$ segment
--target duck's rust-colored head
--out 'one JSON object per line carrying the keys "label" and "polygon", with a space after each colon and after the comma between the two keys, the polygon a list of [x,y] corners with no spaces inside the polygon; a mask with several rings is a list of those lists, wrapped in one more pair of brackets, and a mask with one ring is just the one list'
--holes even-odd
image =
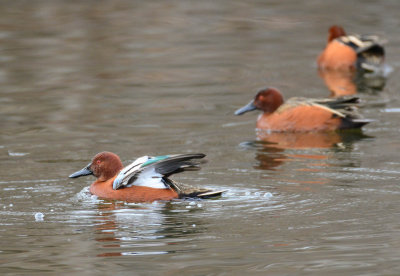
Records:
{"label": "duck's rust-colored head", "polygon": [[71,178],[75,178],[88,175],[94,175],[98,181],[105,181],[115,176],[123,167],[122,163],[120,159],[116,154],[109,152],[102,152],[95,155],[91,162],[85,167],[79,171],[74,173],[69,176]]}

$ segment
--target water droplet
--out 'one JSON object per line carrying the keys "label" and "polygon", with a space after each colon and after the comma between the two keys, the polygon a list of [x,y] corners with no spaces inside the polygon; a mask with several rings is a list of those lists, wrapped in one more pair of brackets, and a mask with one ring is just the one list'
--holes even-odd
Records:
{"label": "water droplet", "polygon": [[43,221],[44,219],[44,214],[40,212],[36,213],[34,216],[36,221]]}
{"label": "water droplet", "polygon": [[268,192],[264,194],[264,197],[269,198],[273,197],[272,193]]}

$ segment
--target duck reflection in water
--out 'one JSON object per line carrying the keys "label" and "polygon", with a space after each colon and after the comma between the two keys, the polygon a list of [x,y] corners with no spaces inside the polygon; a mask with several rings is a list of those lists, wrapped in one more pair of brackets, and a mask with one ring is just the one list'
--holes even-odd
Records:
{"label": "duck reflection in water", "polygon": [[[106,200],[98,205],[99,214],[97,219],[101,222],[95,226],[95,239],[99,244],[99,252],[96,257],[113,257],[131,255],[159,255],[172,253],[176,251],[174,243],[168,242],[163,242],[164,239],[169,239],[173,238],[178,239],[191,234],[203,232],[202,222],[199,217],[192,214],[202,209],[196,207],[201,204],[201,201],[184,201],[175,203],[169,202],[159,202],[151,204],[129,204],[122,202]],[[192,202],[196,202],[196,204],[191,204]],[[188,209],[187,206],[193,207]]]}
{"label": "duck reflection in water", "polygon": [[317,62],[319,74],[334,97],[354,94],[358,92],[377,92],[382,91],[385,85],[386,78],[393,69],[384,63],[385,56],[384,41],[377,36],[371,35],[347,35],[342,26],[331,26],[328,33],[328,39],[326,47],[318,57]]}
{"label": "duck reflection in water", "polygon": [[359,71],[333,70],[323,70],[319,69],[318,72],[319,76],[323,79],[324,83],[331,92],[331,97],[337,97],[349,95],[353,95],[357,93],[377,93],[382,92],[384,88],[386,83],[386,77],[379,75],[369,75]]}
{"label": "duck reflection in water", "polygon": [[[242,145],[246,144],[246,147],[256,149],[255,159],[258,161],[254,168],[264,170],[275,170],[286,162],[310,160],[311,161],[319,160],[318,163],[313,163],[310,165],[318,165],[313,170],[321,170],[316,168],[328,167],[330,165],[326,162],[335,151],[351,151],[354,142],[371,137],[362,133],[362,130],[355,130],[324,132],[299,132],[287,133],[279,132],[271,133],[261,130],[257,130],[257,141],[242,143]],[[308,166],[299,170],[310,170]]]}
{"label": "duck reflection in water", "polygon": [[275,170],[285,162],[288,162],[301,159],[310,159],[312,160],[317,159],[324,160],[329,157],[325,154],[316,154],[310,152],[306,154],[293,154],[285,153],[286,151],[291,149],[298,150],[317,148],[331,148],[339,145],[342,141],[340,134],[336,132],[301,132],[285,133],[279,132],[271,133],[261,130],[257,130],[257,141],[252,145],[256,145],[257,150],[255,159],[259,162],[253,168],[265,170]]}

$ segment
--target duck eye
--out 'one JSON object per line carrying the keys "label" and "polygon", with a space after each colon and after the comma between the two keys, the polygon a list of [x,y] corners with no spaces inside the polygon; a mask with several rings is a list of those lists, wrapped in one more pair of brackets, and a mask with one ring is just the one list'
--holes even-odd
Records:
{"label": "duck eye", "polygon": [[264,95],[260,95],[257,99],[257,101],[260,101],[261,102],[265,100],[265,96]]}

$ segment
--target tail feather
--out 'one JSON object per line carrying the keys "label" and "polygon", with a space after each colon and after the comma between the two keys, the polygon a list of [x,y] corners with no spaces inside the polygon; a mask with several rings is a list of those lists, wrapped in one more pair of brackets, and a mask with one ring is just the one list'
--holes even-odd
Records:
{"label": "tail feather", "polygon": [[181,183],[168,179],[167,181],[168,185],[178,193],[180,198],[208,198],[220,196],[223,193],[227,191],[228,190],[220,190],[214,191],[210,189],[207,188],[197,187]]}
{"label": "tail feather", "polygon": [[207,198],[221,196],[222,194],[223,193],[227,191],[228,190],[220,190],[216,191],[212,191],[204,193],[198,194],[197,197],[202,198]]}
{"label": "tail feather", "polygon": [[369,123],[374,121],[375,120],[365,119],[360,119],[346,118],[342,120],[342,124],[340,127],[340,129],[351,129],[360,128]]}

